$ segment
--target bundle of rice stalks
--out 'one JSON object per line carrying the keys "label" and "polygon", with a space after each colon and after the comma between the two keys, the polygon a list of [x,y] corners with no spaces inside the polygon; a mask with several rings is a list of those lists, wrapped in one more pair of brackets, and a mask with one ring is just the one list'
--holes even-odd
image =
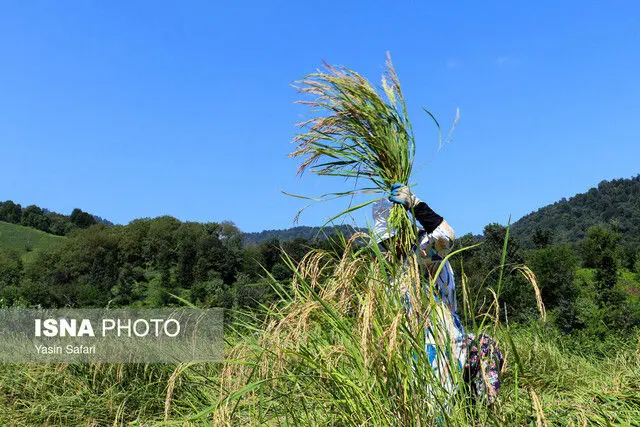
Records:
{"label": "bundle of rice stalks", "polygon": [[[319,175],[336,176],[355,180],[354,188],[350,191],[326,194],[321,199],[350,196],[361,193],[384,193],[385,198],[394,183],[408,184],[414,162],[415,140],[398,78],[389,55],[382,80],[383,96],[363,77],[356,72],[343,67],[335,67],[325,63],[325,70],[310,74],[300,81],[297,88],[303,95],[309,95],[312,99],[298,102],[312,108],[316,116],[297,125],[306,130],[293,140],[299,145],[290,156],[304,158],[298,170],[299,175],[308,170]],[[389,217],[389,227],[395,230],[401,247],[415,240],[414,228],[405,210],[400,206],[394,206]],[[375,202],[379,198],[350,208],[333,217],[330,221],[347,213]],[[366,184],[360,184],[361,177],[365,179]]]}

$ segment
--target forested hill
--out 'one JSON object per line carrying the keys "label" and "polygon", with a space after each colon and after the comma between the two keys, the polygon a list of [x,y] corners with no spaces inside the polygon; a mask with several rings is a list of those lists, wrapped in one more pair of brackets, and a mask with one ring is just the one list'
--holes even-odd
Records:
{"label": "forested hill", "polygon": [[357,231],[364,231],[347,225],[338,225],[340,226],[330,227],[328,226],[324,228],[318,227],[299,226],[287,229],[273,230],[266,230],[259,232],[243,233],[242,241],[244,245],[261,244],[276,239],[280,241],[289,241],[298,238],[302,238],[309,241],[316,240],[324,240],[328,236],[333,235],[337,231],[346,236],[350,236]]}
{"label": "forested hill", "polygon": [[[532,248],[550,243],[576,243],[585,237],[589,228],[595,225],[612,225],[621,235],[621,241],[623,245],[636,248],[640,247],[640,175],[633,178],[603,181],[595,188],[567,199],[563,199],[523,217],[513,224],[512,232],[523,248]],[[270,230],[243,234],[243,244],[261,244],[276,238],[282,242],[300,238],[311,240],[318,238],[323,239],[325,235],[333,233],[333,228],[326,227],[321,233],[321,227],[311,227],[302,226],[279,230]],[[355,230],[349,226],[338,226],[343,234],[350,235]]]}
{"label": "forested hill", "polygon": [[522,218],[513,224],[512,232],[519,239],[522,246],[526,248],[532,248],[542,241],[549,241],[549,243],[576,243],[585,237],[589,228],[595,225],[610,224],[621,234],[621,242],[627,246],[636,247],[640,246],[640,175],[630,179],[620,179],[609,181],[602,181],[596,188],[592,188],[585,193],[578,194],[568,200],[564,199],[544,207]]}

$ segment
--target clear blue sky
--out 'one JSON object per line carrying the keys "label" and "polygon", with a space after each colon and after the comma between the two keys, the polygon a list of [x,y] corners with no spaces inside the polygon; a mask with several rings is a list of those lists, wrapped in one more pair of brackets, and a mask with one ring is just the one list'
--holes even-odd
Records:
{"label": "clear blue sky", "polygon": [[[355,69],[377,84],[384,67],[385,53],[390,51],[405,92],[418,143],[416,193],[452,224],[457,233],[480,232],[486,223],[514,220],[542,206],[586,190],[603,180],[640,174],[640,58],[639,3],[635,1],[444,2],[410,1],[236,2],[3,2],[0,15],[0,199],[33,204],[66,214],[76,207],[123,225],[136,218],[172,215],[182,220],[211,221],[231,220],[244,231],[291,227],[293,217],[305,202],[282,195],[281,190],[312,196],[345,188],[345,182],[320,177],[296,175],[297,161],[287,158],[297,122],[308,114],[303,107],[293,104],[298,95],[289,85],[321,65],[321,59]],[[452,142],[433,158],[438,138],[433,126],[420,109],[426,105],[447,128],[459,107],[462,115]],[[300,225],[319,225],[344,205],[315,205],[301,214]],[[363,212],[354,218],[363,226],[369,212]]]}

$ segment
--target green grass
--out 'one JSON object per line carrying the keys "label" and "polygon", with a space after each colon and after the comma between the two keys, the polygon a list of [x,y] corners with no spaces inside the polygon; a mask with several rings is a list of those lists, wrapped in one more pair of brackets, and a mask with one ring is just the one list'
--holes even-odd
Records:
{"label": "green grass", "polygon": [[620,275],[619,282],[624,290],[629,294],[630,298],[636,300],[640,300],[640,275],[636,273],[626,270],[622,270]]}
{"label": "green grass", "polygon": [[0,220],[0,249],[6,248],[18,251],[22,256],[24,262],[29,262],[34,258],[37,251],[45,251],[53,249],[65,242],[66,238],[61,236],[52,235],[36,229],[15,224],[7,223]]}
{"label": "green grass", "polygon": [[[0,425],[201,425],[212,422],[211,412],[220,395],[219,378],[221,366],[217,364],[175,365],[171,364],[133,365],[0,364]],[[503,385],[496,408],[492,412],[482,409],[456,417],[470,425],[637,425],[640,420],[640,354],[637,347],[639,336],[629,338],[618,347],[618,351],[602,359],[572,351],[570,343],[558,334],[543,327],[533,326],[510,330],[514,346],[521,360],[520,372],[516,378],[514,351],[506,348],[506,366],[502,375]],[[258,425],[259,417],[274,416],[266,425],[292,425],[292,418],[276,414],[284,409],[278,407],[279,390],[273,389],[263,394],[264,410],[262,416],[247,410],[246,403],[239,406],[233,425]],[[336,417],[331,408],[315,408],[315,414],[307,413],[307,418],[316,420],[315,425],[324,425]],[[496,335],[505,340],[506,329],[501,328]]]}

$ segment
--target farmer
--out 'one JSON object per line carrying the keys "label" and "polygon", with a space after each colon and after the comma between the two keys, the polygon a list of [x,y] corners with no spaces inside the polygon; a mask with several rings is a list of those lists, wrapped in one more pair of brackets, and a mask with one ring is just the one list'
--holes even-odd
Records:
{"label": "farmer", "polygon": [[[397,183],[391,187],[390,201],[399,204],[412,213],[421,227],[418,233],[418,243],[416,251],[428,275],[429,283],[435,283],[437,299],[438,323],[434,331],[428,329],[425,348],[432,368],[447,390],[452,392],[454,388],[452,381],[449,360],[457,361],[457,369],[465,369],[465,377],[470,383],[475,396],[486,399],[488,405],[492,404],[499,389],[498,373],[502,364],[502,357],[491,337],[482,334],[477,338],[472,334],[466,335],[457,313],[457,304],[455,296],[455,278],[449,261],[444,259],[452,249],[455,237],[453,230],[445,220],[411,192],[407,186]],[[393,236],[393,230],[389,230],[386,223],[392,206],[385,199],[374,205],[374,232],[380,242]],[[446,337],[450,340],[453,357],[441,354],[439,358],[433,332],[441,337],[439,341]],[[442,267],[439,274],[435,277],[441,263]]]}
{"label": "farmer", "polygon": [[[411,212],[422,227],[418,236],[420,257],[429,275],[429,279],[433,279],[441,262],[449,254],[454,242],[454,231],[444,219],[430,208],[426,203],[415,196],[406,185],[394,184],[391,189],[390,201],[402,205]],[[442,300],[448,307],[452,313],[457,313],[457,305],[455,295],[455,283],[453,271],[448,260],[446,260],[440,273],[436,279],[436,287],[440,294]]]}
{"label": "farmer", "polygon": [[[432,280],[437,272],[439,266],[451,250],[454,240],[454,231],[445,220],[431,209],[427,204],[412,194],[408,187],[400,184],[394,184],[391,189],[390,201],[402,205],[413,214],[421,227],[418,233],[418,239],[419,245],[415,248],[428,275],[428,279]],[[457,304],[455,296],[455,283],[454,274],[449,261],[445,260],[439,275],[435,279],[435,284],[441,300],[452,313],[457,313]],[[374,222],[374,233],[383,248],[391,237],[396,233],[388,228],[387,220],[391,210],[392,204],[383,199],[374,204],[373,210]]]}

